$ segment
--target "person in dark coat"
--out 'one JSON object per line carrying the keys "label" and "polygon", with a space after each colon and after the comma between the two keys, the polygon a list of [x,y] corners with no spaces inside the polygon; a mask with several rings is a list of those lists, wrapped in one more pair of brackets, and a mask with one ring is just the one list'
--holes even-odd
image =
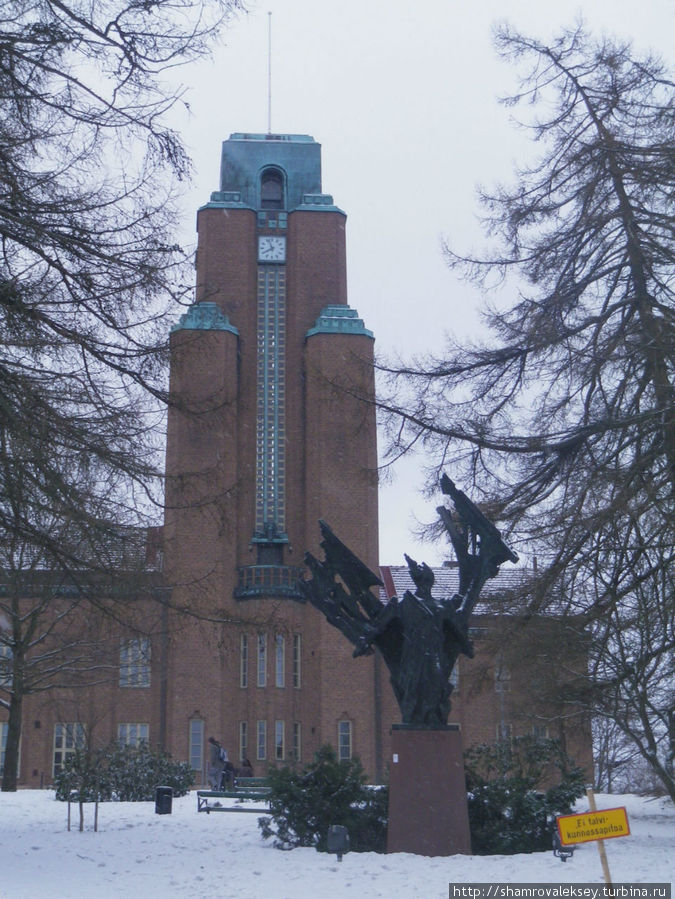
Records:
{"label": "person in dark coat", "polygon": [[209,784],[212,790],[219,790],[221,785],[224,767],[224,763],[221,759],[221,744],[212,737],[208,737],[208,743],[210,744],[209,761],[207,776]]}
{"label": "person in dark coat", "polygon": [[210,759],[208,773],[208,779],[212,789],[216,791],[225,789],[233,784],[235,770],[233,764],[229,761],[228,754],[224,747],[216,740],[212,737],[209,737],[208,741],[210,745]]}

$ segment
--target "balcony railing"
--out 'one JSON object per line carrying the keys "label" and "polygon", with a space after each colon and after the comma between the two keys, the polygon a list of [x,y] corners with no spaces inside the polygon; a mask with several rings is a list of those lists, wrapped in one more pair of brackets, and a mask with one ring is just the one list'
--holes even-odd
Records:
{"label": "balcony railing", "polygon": [[271,565],[253,565],[239,567],[238,572],[239,577],[238,584],[234,591],[235,598],[242,599],[267,596],[284,597],[303,600],[303,595],[298,588],[297,584],[302,575],[303,569],[297,566]]}

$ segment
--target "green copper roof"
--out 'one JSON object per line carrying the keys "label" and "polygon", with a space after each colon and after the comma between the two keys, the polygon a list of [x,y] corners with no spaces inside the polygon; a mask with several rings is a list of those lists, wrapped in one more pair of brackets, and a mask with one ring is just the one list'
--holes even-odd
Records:
{"label": "green copper roof", "polygon": [[188,310],[171,329],[172,332],[183,330],[199,330],[228,331],[238,336],[238,329],[229,322],[227,315],[213,302],[200,302],[192,305]]}
{"label": "green copper roof", "polygon": [[322,193],[321,178],[321,146],[310,135],[290,134],[233,133],[222,145],[220,183],[220,189],[212,194],[208,206],[261,210],[262,206],[260,195],[261,177],[265,169],[276,169],[282,175],[284,186],[284,211],[289,212],[299,208],[315,211],[341,211],[333,203],[333,197]]}
{"label": "green copper roof", "polygon": [[358,312],[348,306],[338,305],[327,305],[322,311],[317,319],[315,326],[307,331],[307,337],[320,333],[333,333],[362,335],[374,339],[373,333],[365,328],[363,320],[358,317]]}

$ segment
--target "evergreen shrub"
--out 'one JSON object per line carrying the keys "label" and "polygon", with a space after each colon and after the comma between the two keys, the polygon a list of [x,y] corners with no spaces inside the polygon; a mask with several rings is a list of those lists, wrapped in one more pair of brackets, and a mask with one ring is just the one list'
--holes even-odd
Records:
{"label": "evergreen shrub", "polygon": [[170,786],[174,796],[179,797],[187,794],[194,781],[194,774],[188,763],[173,761],[167,753],[153,749],[143,742],[135,747],[114,742],[99,750],[78,750],[68,759],[55,779],[56,798],[65,802],[74,790],[85,801],[93,801],[98,795],[99,801],[154,801],[156,786]]}
{"label": "evergreen shrub", "polygon": [[524,736],[491,744],[484,744],[466,751],[464,755],[468,795],[469,820],[473,853],[478,855],[526,853],[551,849],[556,816],[571,812],[574,801],[585,793],[585,774],[566,754],[558,741]]}
{"label": "evergreen shrub", "polygon": [[331,745],[325,745],[318,750],[313,761],[300,772],[289,769],[272,769],[269,773],[270,791],[270,815],[258,820],[263,838],[274,837],[274,846],[283,849],[291,849],[297,846],[314,847],[320,851],[327,851],[327,836],[330,825],[344,825],[350,834],[350,850],[385,852],[388,796],[387,787],[368,787],[360,761],[356,758],[339,762]]}

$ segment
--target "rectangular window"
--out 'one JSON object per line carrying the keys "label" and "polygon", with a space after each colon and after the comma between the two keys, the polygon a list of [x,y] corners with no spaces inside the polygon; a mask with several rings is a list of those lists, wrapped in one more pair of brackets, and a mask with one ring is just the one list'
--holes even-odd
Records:
{"label": "rectangular window", "polygon": [[13,652],[10,646],[0,642],[0,686],[4,686],[11,687],[13,678],[12,667]]}
{"label": "rectangular window", "polygon": [[453,693],[457,692],[459,688],[459,660],[457,660],[454,665],[450,674],[449,681],[453,687]]}
{"label": "rectangular window", "polygon": [[299,762],[301,761],[301,722],[294,722],[293,727],[293,757],[294,761]]}
{"label": "rectangular window", "polygon": [[296,633],[293,637],[293,687],[298,690],[301,686],[301,635]]}
{"label": "rectangular window", "polygon": [[496,730],[496,734],[497,740],[511,740],[513,735],[512,725],[502,722],[497,725]]}
{"label": "rectangular window", "polygon": [[54,731],[53,775],[58,774],[69,757],[73,755],[77,749],[83,749],[85,746],[85,729],[83,725],[79,723],[56,723]]}
{"label": "rectangular window", "polygon": [[189,759],[190,767],[198,774],[203,772],[204,768],[204,735],[205,725],[204,720],[195,718],[189,720]]}
{"label": "rectangular window", "polygon": [[478,627],[469,627],[469,636],[471,640],[476,640],[484,638],[488,634],[488,629],[484,627],[476,626]]}
{"label": "rectangular window", "polygon": [[[4,773],[6,750],[9,726],[8,722],[0,722],[0,777],[2,777]],[[19,745],[19,756],[17,768],[20,770],[21,742],[20,738]]]}
{"label": "rectangular window", "polygon": [[8,731],[8,722],[0,722],[0,776],[4,774],[5,757]]}
{"label": "rectangular window", "polygon": [[239,759],[244,761],[248,756],[248,738],[247,721],[241,721],[239,725]]}
{"label": "rectangular window", "polygon": [[509,692],[511,688],[511,676],[510,671],[507,666],[503,661],[499,661],[495,670],[495,691],[499,693]]}
{"label": "rectangular window", "polygon": [[285,685],[285,637],[281,634],[275,634],[275,686],[282,689]]}
{"label": "rectangular window", "polygon": [[342,761],[351,759],[352,755],[352,726],[351,721],[340,721],[338,725],[338,759]]}
{"label": "rectangular window", "polygon": [[122,641],[120,649],[120,664],[119,687],[150,687],[150,640],[146,638],[133,638]]}
{"label": "rectangular window", "polygon": [[548,726],[544,725],[533,725],[532,730],[533,736],[537,739],[549,739],[549,731]]}
{"label": "rectangular window", "polygon": [[149,725],[145,723],[120,723],[118,726],[118,742],[122,745],[137,747],[141,743],[147,743],[149,738]]}
{"label": "rectangular window", "polygon": [[266,634],[259,634],[257,645],[258,649],[257,662],[257,687],[265,687],[267,682],[267,652],[266,654],[267,645]]}
{"label": "rectangular window", "polygon": [[248,688],[248,637],[246,634],[242,634],[240,638],[240,688]]}
{"label": "rectangular window", "polygon": [[260,719],[257,723],[257,760],[266,760],[267,737],[266,721]]}
{"label": "rectangular window", "polygon": [[284,760],[285,756],[285,726],[284,721],[277,720],[275,723],[275,759],[278,761]]}

